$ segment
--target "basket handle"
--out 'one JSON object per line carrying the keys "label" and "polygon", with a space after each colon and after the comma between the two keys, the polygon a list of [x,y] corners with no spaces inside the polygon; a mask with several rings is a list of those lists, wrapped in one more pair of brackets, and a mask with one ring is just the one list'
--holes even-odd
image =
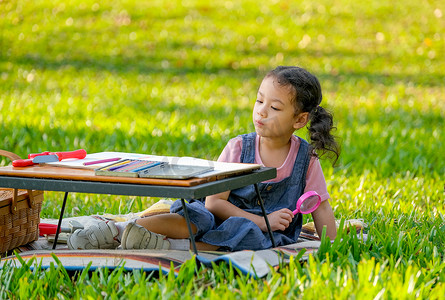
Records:
{"label": "basket handle", "polygon": [[[18,195],[18,189],[13,189],[13,197],[12,202],[10,208],[11,213],[14,214],[17,212],[17,205],[18,199],[17,201]],[[8,158],[12,161],[20,158],[21,157],[16,154],[8,151],[2,150],[0,148],[0,155]],[[32,191],[33,190],[27,189],[28,195],[28,203],[31,208],[35,205],[35,200]]]}
{"label": "basket handle", "polygon": [[0,150],[0,155],[3,156],[4,156],[8,158],[12,161],[17,159],[21,159],[19,158],[21,157],[16,154],[8,151],[2,150]]}

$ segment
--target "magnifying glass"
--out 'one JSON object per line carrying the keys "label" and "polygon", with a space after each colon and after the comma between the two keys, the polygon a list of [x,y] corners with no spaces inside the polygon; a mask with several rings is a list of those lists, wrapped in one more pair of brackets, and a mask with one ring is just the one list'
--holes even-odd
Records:
{"label": "magnifying glass", "polygon": [[296,206],[296,208],[293,212],[294,216],[298,213],[307,214],[311,213],[316,210],[319,206],[321,202],[321,198],[319,194],[314,191],[309,191],[305,193],[298,199]]}

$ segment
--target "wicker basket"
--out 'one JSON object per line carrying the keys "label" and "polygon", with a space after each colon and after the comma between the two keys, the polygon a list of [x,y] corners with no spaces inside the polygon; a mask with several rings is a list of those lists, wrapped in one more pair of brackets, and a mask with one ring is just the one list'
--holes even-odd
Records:
{"label": "wicker basket", "polygon": [[[10,189],[8,188],[0,188],[0,255],[15,248],[33,241],[37,240],[39,235],[38,228],[40,220],[40,214],[43,197],[43,191]],[[15,154],[4,150],[0,150],[0,155],[5,156],[12,160],[21,158]]]}

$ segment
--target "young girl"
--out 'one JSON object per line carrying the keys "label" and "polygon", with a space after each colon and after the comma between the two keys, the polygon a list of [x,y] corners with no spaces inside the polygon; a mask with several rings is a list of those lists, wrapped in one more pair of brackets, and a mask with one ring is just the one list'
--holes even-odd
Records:
{"label": "young girl", "polygon": [[[330,132],[333,127],[332,115],[320,106],[322,95],[318,79],[303,68],[280,66],[268,73],[261,83],[253,109],[253,120],[255,132],[239,136],[230,140],[217,161],[228,162],[255,163],[270,167],[277,168],[277,178],[258,184],[263,199],[271,228],[277,246],[295,243],[299,236],[302,225],[302,214],[293,215],[297,200],[305,191],[316,191],[322,198],[321,204],[312,214],[317,233],[321,235],[324,225],[328,236],[332,239],[336,237],[336,227],[333,212],[328,200],[329,196],[321,167],[317,155],[333,154],[336,162],[339,155],[338,146]],[[247,249],[255,250],[271,248],[272,245],[253,185],[209,196],[203,202],[196,200],[188,201],[187,206],[198,250],[224,250],[235,251]],[[68,246],[72,249],[105,248],[116,248],[120,243],[124,249],[172,249],[183,250],[190,249],[189,233],[183,213],[181,201],[177,200],[171,207],[171,213],[137,219],[136,222],[103,222],[75,232],[69,237]],[[297,130],[307,125],[311,144],[292,134]]]}

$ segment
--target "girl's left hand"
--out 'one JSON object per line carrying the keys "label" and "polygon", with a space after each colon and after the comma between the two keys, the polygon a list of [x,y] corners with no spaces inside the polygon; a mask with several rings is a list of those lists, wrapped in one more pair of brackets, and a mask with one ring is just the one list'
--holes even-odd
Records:
{"label": "girl's left hand", "polygon": [[[268,215],[268,219],[270,224],[271,230],[274,231],[280,230],[282,231],[286,229],[290,224],[291,223],[294,216],[291,210],[287,209],[288,208],[284,208],[277,211],[273,212]],[[267,227],[264,221],[264,226],[261,227],[262,231],[267,232]]]}

